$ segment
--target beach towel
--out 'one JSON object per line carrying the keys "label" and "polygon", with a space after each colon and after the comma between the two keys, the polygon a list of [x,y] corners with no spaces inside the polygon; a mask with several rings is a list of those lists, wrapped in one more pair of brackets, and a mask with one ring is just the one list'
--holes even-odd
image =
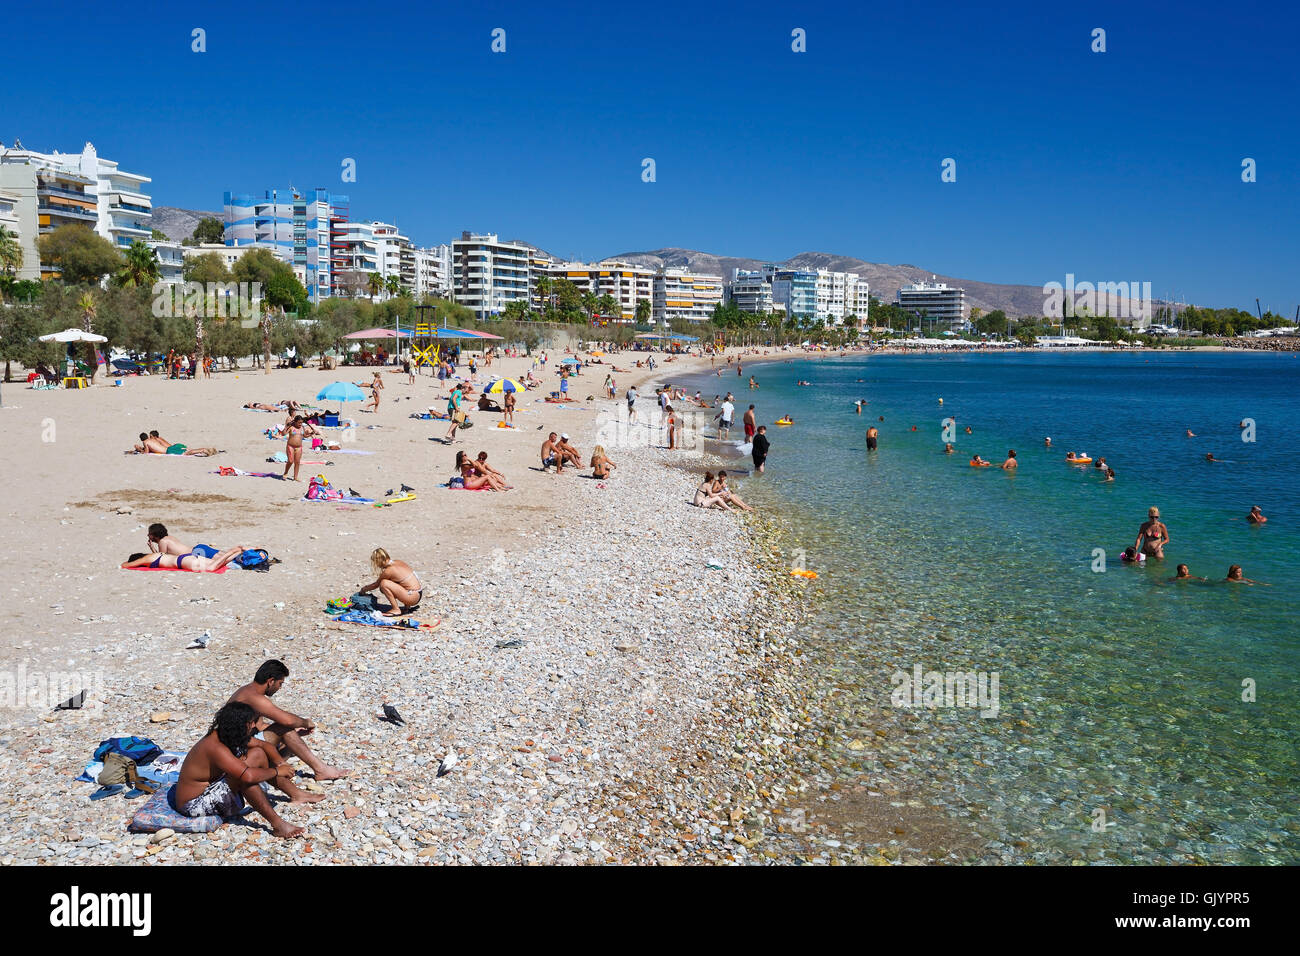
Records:
{"label": "beach towel", "polygon": [[438,618],[422,623],[411,618],[385,617],[378,611],[369,612],[357,610],[348,610],[341,614],[332,614],[333,620],[340,622],[383,627],[396,627],[406,629],[437,629],[442,621]]}
{"label": "beach towel", "polygon": [[222,476],[257,477],[264,478],[281,478],[281,474],[261,472],[251,472],[229,466],[221,466],[218,470],[210,473]]}
{"label": "beach towel", "polygon": [[225,565],[221,568],[204,572],[190,571],[190,569],[170,567],[162,567],[154,568],[147,566],[139,566],[135,567],[122,570],[141,571],[180,571],[190,573],[203,573],[224,574],[226,570]]}
{"label": "beach towel", "polygon": [[[175,808],[172,796],[175,787],[169,785],[156,791],[131,818],[126,827],[132,832],[151,833],[164,829],[187,833],[201,833],[212,832],[227,822],[227,818],[214,815],[191,817],[181,813]],[[266,784],[260,784],[264,792],[271,793]],[[243,814],[251,812],[252,808],[246,805]]]}

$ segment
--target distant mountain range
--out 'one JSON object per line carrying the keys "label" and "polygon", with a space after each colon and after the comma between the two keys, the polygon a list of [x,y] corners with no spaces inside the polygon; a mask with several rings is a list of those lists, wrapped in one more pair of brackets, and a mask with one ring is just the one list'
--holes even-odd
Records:
{"label": "distant mountain range", "polygon": [[[1041,286],[998,284],[954,277],[915,266],[874,263],[851,257],[817,252],[804,252],[776,264],[780,267],[848,272],[864,276],[870,284],[872,295],[884,302],[893,302],[899,287],[921,281],[938,281],[966,290],[968,307],[977,307],[986,312],[999,308],[1011,316],[1041,315],[1044,307],[1044,294]],[[754,270],[763,267],[765,260],[722,256],[682,248],[664,248],[646,252],[629,252],[609,257],[648,267],[682,268],[707,274],[718,274],[728,281],[735,269]],[[221,219],[224,213],[189,210],[157,205],[153,211],[153,226],[175,241],[189,238],[201,217],[212,216]]]}
{"label": "distant mountain range", "polygon": [[207,217],[214,217],[221,221],[224,217],[224,212],[220,211],[213,212],[197,211],[165,206],[154,206],[152,212],[152,227],[162,232],[172,241],[180,241],[190,238],[200,219]]}

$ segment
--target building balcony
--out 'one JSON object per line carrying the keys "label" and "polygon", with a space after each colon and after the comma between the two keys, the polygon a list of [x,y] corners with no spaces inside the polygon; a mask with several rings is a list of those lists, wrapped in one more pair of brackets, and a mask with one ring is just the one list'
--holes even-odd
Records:
{"label": "building balcony", "polygon": [[38,205],[38,212],[45,214],[84,221],[98,221],[98,215],[96,211],[84,209],[80,207],[59,205]]}

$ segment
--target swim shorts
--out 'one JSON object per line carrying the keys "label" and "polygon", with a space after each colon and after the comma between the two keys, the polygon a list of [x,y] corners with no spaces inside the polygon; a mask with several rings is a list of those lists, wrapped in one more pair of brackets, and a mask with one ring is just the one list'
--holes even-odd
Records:
{"label": "swim shorts", "polygon": [[752,439],[755,434],[755,427],[749,423],[744,426],[744,434],[746,439]]}
{"label": "swim shorts", "polygon": [[867,448],[870,450],[877,450],[877,439],[869,436],[866,440]]}
{"label": "swim shorts", "polygon": [[243,812],[245,805],[243,797],[231,787],[226,777],[222,777],[213,782],[199,795],[177,808],[178,812],[188,817],[219,816],[227,818],[237,816]]}

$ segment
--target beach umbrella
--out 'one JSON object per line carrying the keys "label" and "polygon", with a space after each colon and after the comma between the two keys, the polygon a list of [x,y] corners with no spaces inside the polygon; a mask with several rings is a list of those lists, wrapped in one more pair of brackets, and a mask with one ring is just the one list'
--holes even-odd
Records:
{"label": "beach umbrella", "polygon": [[593,351],[589,353],[589,354],[595,357],[603,357],[605,353],[601,351]]}
{"label": "beach umbrella", "polygon": [[484,390],[489,393],[501,394],[507,392],[522,392],[526,389],[520,382],[507,378],[502,378],[494,381]]}
{"label": "beach umbrella", "polygon": [[316,395],[316,401],[340,402],[355,401],[365,401],[366,395],[354,383],[337,381],[327,386]]}
{"label": "beach umbrella", "polygon": [[561,364],[568,365],[580,365],[582,364],[577,358],[569,357],[562,360]]}
{"label": "beach umbrella", "polygon": [[61,332],[40,336],[39,340],[45,342],[58,342],[62,343],[75,342],[107,342],[107,337],[75,328],[69,328]]}

